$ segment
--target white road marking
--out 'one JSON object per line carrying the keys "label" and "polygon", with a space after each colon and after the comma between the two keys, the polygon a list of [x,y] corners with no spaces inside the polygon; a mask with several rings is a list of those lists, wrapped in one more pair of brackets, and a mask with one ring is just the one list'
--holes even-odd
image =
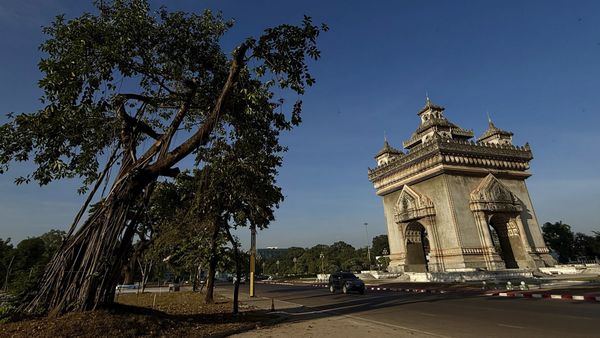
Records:
{"label": "white road marking", "polygon": [[503,324],[498,323],[497,325],[499,326],[511,328],[521,329],[525,328],[525,327],[513,325]]}
{"label": "white road marking", "polygon": [[[375,324],[382,325],[394,328],[402,329],[423,334],[429,335],[435,337],[446,338],[450,337],[426,331],[421,330],[398,325],[368,319],[351,315],[340,315],[346,318],[351,318],[355,320],[373,323]],[[271,313],[280,313],[295,316],[312,314],[321,313],[331,312],[342,309],[360,306],[361,305],[352,305],[350,306],[340,307],[329,309],[323,310],[319,310],[307,312],[296,313],[292,313],[284,311],[276,311]],[[310,308],[310,306],[289,302],[285,301],[286,303],[295,304],[306,308]],[[332,303],[330,304],[323,305],[321,304],[317,306],[325,306],[338,304],[340,303]],[[370,299],[377,298],[385,298],[383,297],[373,297]]]}
{"label": "white road marking", "polygon": [[[343,305],[346,302],[337,302],[321,304],[313,305],[305,305],[288,301],[281,300],[277,298],[273,298],[277,301],[279,301],[304,307],[308,308],[312,308],[316,306],[322,307],[325,306]],[[370,300],[383,299],[387,299],[390,297],[383,295],[377,295],[379,296],[374,296],[364,297]]]}
{"label": "white road marking", "polygon": [[291,313],[284,311],[277,311],[271,313],[281,313],[290,315],[295,316],[307,315],[323,313],[331,312],[344,309],[357,307],[362,305],[351,305],[347,306],[328,309],[321,310],[309,311],[297,313]]}

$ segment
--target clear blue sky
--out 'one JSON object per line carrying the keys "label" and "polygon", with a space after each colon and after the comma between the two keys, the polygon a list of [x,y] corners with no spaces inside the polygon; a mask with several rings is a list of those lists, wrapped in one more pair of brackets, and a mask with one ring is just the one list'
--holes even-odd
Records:
{"label": "clear blue sky", "polygon": [[[515,144],[531,143],[535,157],[531,169],[533,175],[527,182],[540,223],[561,220],[572,225],[575,231],[588,232],[600,229],[598,214],[600,207],[600,1],[468,1],[190,1],[164,1],[170,9],[197,11],[207,8],[223,11],[225,17],[234,18],[237,24],[227,35],[223,44],[229,48],[246,36],[259,34],[262,29],[281,23],[298,23],[304,13],[330,25],[330,31],[319,40],[323,58],[311,67],[318,82],[305,97],[304,124],[283,138],[289,149],[278,179],[286,197],[271,228],[259,235],[259,246],[309,246],[343,240],[356,246],[365,246],[366,239],[364,223],[368,221],[370,236],[385,233],[382,205],[367,178],[367,168],[374,166],[373,155],[382,147],[384,130],[393,146],[399,147],[418,126],[417,111],[423,106],[426,90],[434,102],[446,107],[446,115],[451,121],[480,135],[487,125],[486,111],[490,112],[497,126],[514,132]],[[72,17],[92,7],[82,0],[3,0],[0,4],[0,112],[26,112],[38,108],[40,92],[36,85],[41,76],[35,65],[42,56],[36,48],[45,39],[39,28],[60,12]],[[14,187],[13,178],[31,169],[30,164],[22,164],[0,178],[0,238],[12,237],[14,242],[56,228],[66,229],[83,199],[74,192],[78,182],[62,181],[40,188],[35,185]]]}

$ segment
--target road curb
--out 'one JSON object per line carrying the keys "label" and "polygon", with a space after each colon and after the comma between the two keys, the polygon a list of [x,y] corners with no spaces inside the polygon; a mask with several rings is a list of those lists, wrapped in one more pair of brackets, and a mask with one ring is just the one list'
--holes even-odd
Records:
{"label": "road curb", "polygon": [[[511,291],[496,291],[494,292],[483,293],[484,296],[495,297],[521,298],[550,299],[573,300],[579,301],[600,302],[600,296],[594,295],[554,294],[550,292],[543,292]],[[472,292],[464,292],[452,290],[412,288],[401,288],[383,287],[367,286],[366,290],[371,291],[394,292],[417,293],[445,294],[448,293],[474,293]],[[264,284],[293,286],[306,286],[322,288],[328,288],[327,284],[319,283],[305,284],[301,284],[286,282],[261,282]]]}
{"label": "road curb", "polygon": [[[442,294],[454,292],[459,292],[457,291],[452,291],[437,289],[429,289],[407,288],[399,288],[383,287],[379,287],[367,286],[365,290],[372,291],[400,292],[417,293],[435,293]],[[306,284],[301,284],[285,282],[261,282],[262,284],[275,285],[281,285],[292,286],[290,285],[299,286],[306,286],[322,288],[327,288],[329,285],[320,283]]]}
{"label": "road curb", "polygon": [[549,299],[564,300],[588,301],[593,302],[600,302],[600,296],[592,295],[583,295],[561,294],[554,294],[550,292],[545,292],[541,293],[537,292],[506,291],[505,291],[498,291],[496,292],[486,293],[485,296],[496,297],[523,298]]}

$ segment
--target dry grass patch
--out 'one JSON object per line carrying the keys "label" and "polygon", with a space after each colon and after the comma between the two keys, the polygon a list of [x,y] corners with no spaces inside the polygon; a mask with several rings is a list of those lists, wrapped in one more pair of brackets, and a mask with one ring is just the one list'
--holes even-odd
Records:
{"label": "dry grass patch", "polygon": [[71,313],[55,318],[34,318],[10,323],[0,324],[0,337],[75,337],[79,336],[92,337],[162,337],[166,336],[181,337],[191,337],[224,336],[234,331],[252,329],[258,325],[262,325],[273,317],[262,311],[257,311],[250,309],[243,310],[237,317],[231,314],[232,302],[218,296],[215,304],[202,304],[202,294],[189,292],[153,294],[122,294],[118,296],[116,304],[110,308],[80,313]]}

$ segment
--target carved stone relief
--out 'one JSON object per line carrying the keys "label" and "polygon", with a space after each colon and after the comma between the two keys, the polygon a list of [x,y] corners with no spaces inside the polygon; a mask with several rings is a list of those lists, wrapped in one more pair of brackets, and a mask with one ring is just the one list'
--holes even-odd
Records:
{"label": "carved stone relief", "polygon": [[513,193],[492,174],[488,174],[481,182],[476,189],[471,192],[470,197],[470,207],[472,211],[505,212],[515,213],[520,212],[522,208],[518,200]]}
{"label": "carved stone relief", "polygon": [[435,215],[435,209],[433,204],[430,199],[418,193],[408,186],[404,186],[396,204],[394,208],[394,219],[396,223],[401,223],[422,218],[428,216]]}

